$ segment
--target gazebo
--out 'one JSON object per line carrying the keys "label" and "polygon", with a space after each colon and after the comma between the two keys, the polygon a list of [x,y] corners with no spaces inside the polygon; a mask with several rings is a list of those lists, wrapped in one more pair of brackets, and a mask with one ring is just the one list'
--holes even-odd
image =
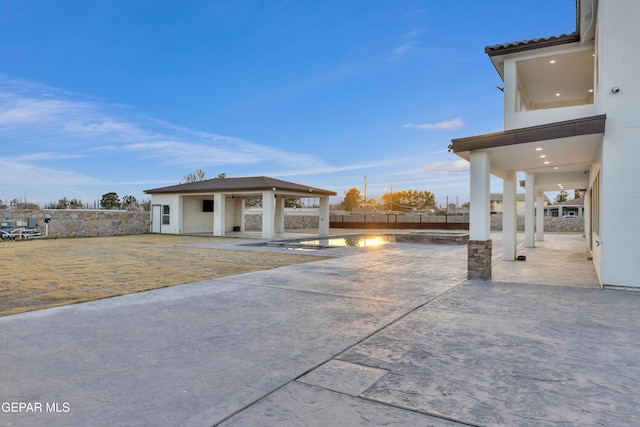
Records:
{"label": "gazebo", "polygon": [[250,199],[262,199],[262,238],[269,239],[284,231],[284,202],[286,198],[318,198],[320,202],[319,213],[319,235],[324,236],[329,235],[329,196],[337,196],[336,192],[263,176],[235,178],[217,178],[153,189],[143,191],[152,196],[152,224],[151,231],[156,233],[173,234],[211,233],[215,236],[225,236],[226,232],[238,231],[242,232],[245,228],[245,200]]}

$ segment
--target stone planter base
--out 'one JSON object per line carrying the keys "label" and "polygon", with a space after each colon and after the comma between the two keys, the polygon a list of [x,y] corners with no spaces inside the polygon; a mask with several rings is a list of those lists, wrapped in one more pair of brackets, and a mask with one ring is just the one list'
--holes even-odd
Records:
{"label": "stone planter base", "polygon": [[491,276],[492,244],[492,240],[469,240],[468,247],[468,279],[474,279],[489,280]]}

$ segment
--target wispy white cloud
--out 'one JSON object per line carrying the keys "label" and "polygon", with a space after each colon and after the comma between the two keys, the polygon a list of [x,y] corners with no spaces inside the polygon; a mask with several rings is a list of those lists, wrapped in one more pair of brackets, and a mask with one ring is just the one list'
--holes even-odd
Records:
{"label": "wispy white cloud", "polygon": [[389,56],[389,60],[393,61],[398,60],[402,58],[408,54],[409,52],[415,48],[415,43],[411,42],[407,42],[393,49],[390,55]]}
{"label": "wispy white cloud", "polygon": [[22,155],[16,158],[16,160],[23,161],[36,161],[40,160],[42,161],[57,160],[72,159],[85,158],[89,156],[85,154],[64,153],[56,152],[49,152],[45,152],[33,153]]}
{"label": "wispy white cloud", "polygon": [[42,167],[5,157],[0,159],[0,186],[14,185],[29,186],[31,187],[57,185],[74,185],[81,183],[86,185],[103,183],[103,181],[94,178],[83,174],[55,169],[55,168]]}
{"label": "wispy white cloud", "polygon": [[416,124],[408,123],[403,125],[403,128],[407,128],[424,130],[428,131],[437,130],[448,130],[448,131],[457,129],[465,125],[461,118],[456,118],[451,120],[439,122],[434,124]]}
{"label": "wispy white cloud", "polygon": [[370,170],[378,168],[387,167],[397,163],[397,160],[386,160],[386,161],[363,163],[359,163],[343,165],[337,165],[317,164],[309,168],[301,169],[292,169],[285,171],[280,170],[267,173],[265,175],[282,177],[283,176],[324,175],[345,172],[363,170]]}
{"label": "wispy white cloud", "polygon": [[431,172],[435,172],[439,174],[446,175],[465,175],[469,173],[469,162],[463,159],[462,159],[451,162],[437,162],[426,164],[424,165],[424,169]]}
{"label": "wispy white cloud", "polygon": [[[82,95],[70,93],[19,79],[9,79],[0,75],[0,134],[5,140],[15,142],[10,153],[25,160],[68,159],[84,156],[94,156],[98,152],[108,152],[112,155],[121,154],[139,159],[154,159],[161,165],[183,165],[188,166],[213,164],[222,165],[272,163],[303,169],[325,164],[321,159],[313,155],[282,150],[233,137],[195,130],[156,119],[139,113],[126,106],[102,102]],[[40,154],[24,154],[24,151],[40,151]]]}

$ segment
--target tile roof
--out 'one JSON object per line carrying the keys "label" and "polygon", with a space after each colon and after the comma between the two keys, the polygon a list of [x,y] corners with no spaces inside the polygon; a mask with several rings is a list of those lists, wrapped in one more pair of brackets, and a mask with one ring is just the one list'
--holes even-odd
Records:
{"label": "tile roof", "polygon": [[520,41],[494,45],[485,47],[485,52],[490,56],[494,56],[540,48],[553,46],[580,41],[580,14],[581,0],[576,0],[576,30],[572,33]]}
{"label": "tile roof", "polygon": [[500,44],[485,47],[485,52],[490,56],[494,56],[523,51],[571,43],[580,41],[580,36],[576,31],[574,33],[548,37]]}
{"label": "tile roof", "polygon": [[258,176],[256,177],[226,178],[217,178],[200,181],[147,190],[143,192],[147,194],[165,194],[188,193],[211,192],[230,192],[253,191],[261,191],[275,189],[282,192],[309,193],[313,195],[334,196],[338,194],[332,191],[303,185],[277,179],[264,176]]}

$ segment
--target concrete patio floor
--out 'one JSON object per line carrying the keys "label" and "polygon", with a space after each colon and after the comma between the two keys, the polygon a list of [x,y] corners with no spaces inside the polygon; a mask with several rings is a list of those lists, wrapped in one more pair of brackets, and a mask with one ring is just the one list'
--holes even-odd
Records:
{"label": "concrete patio floor", "polygon": [[[498,238],[494,250],[494,281],[466,281],[466,246],[389,244],[373,248],[329,249],[337,258],[0,318],[0,425],[25,426],[144,426],[279,426],[376,425],[437,426],[477,425],[498,426],[640,426],[640,292],[599,289],[580,236],[547,235],[537,248],[527,250],[527,262],[501,262]],[[13,403],[31,404],[32,410],[13,411]],[[558,260],[559,254],[568,254],[568,261]]]}

